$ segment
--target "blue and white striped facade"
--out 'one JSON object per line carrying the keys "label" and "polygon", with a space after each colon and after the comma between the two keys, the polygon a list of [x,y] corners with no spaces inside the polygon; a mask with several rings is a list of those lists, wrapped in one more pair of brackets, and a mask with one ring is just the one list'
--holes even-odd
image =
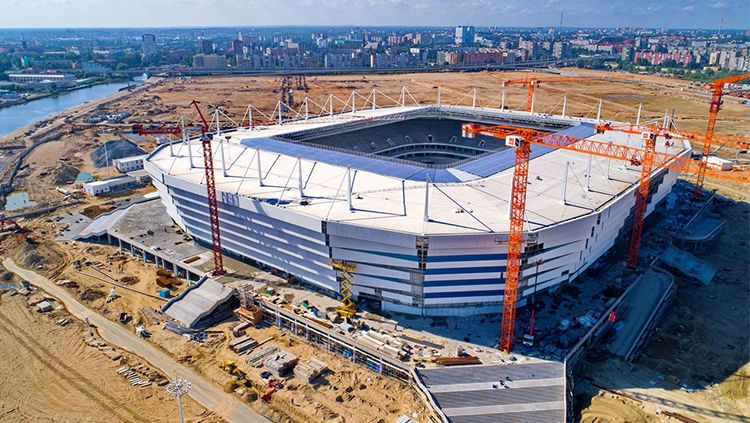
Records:
{"label": "blue and white striped facade", "polygon": [[[381,180],[396,186],[381,194],[375,189],[379,176],[375,172],[362,170],[357,176],[367,184],[347,210],[345,195],[340,192],[347,170],[338,163],[304,162],[305,178],[300,173],[300,193],[295,195],[296,163],[300,163],[300,156],[265,150],[258,146],[270,142],[268,137],[241,130],[232,133],[233,145],[213,143],[219,201],[222,247],[230,253],[272,266],[333,294],[339,291],[337,276],[329,261],[341,260],[357,264],[353,279],[355,295],[381,301],[382,309],[418,315],[467,315],[499,312],[502,301],[507,237],[507,185],[513,169],[504,168],[486,176],[455,172],[461,180],[425,188],[411,179],[389,177]],[[638,168],[622,168],[602,183],[612,189],[603,197],[591,186],[590,195],[579,194],[587,189],[564,188],[578,205],[558,202],[561,170],[533,163],[554,160],[557,150],[532,161],[530,180],[541,181],[536,195],[531,183],[528,203],[530,227],[527,236],[528,262],[544,259],[540,266],[529,266],[522,274],[521,294],[528,297],[533,289],[527,284],[536,280],[540,291],[574,279],[614,245],[634,207]],[[190,234],[205,243],[211,243],[208,214],[197,143],[193,144],[195,166],[187,166],[185,153],[171,153],[164,145],[149,156],[145,165],[171,217]],[[662,170],[653,174],[649,213],[670,191],[679,174]],[[247,168],[223,177],[217,151],[225,147],[235,164],[247,162]],[[311,123],[289,124],[267,130],[280,132],[316,129]],[[261,182],[249,180],[255,172],[253,153],[263,158]],[[351,210],[354,201],[366,202],[372,194],[372,206]],[[556,120],[577,128],[583,122],[557,116]],[[674,154],[689,154],[689,145],[675,147]],[[513,116],[533,121],[537,116],[517,113]],[[323,127],[336,123],[337,116],[319,124]],[[465,211],[461,212],[439,193],[443,193]],[[565,181],[580,179],[580,174],[571,179],[565,167]],[[478,200],[462,200],[475,191]],[[431,200],[425,199],[424,189],[431,189]],[[483,225],[468,225],[472,217]],[[471,114],[473,109],[464,108],[460,113]],[[390,113],[404,113],[403,107]],[[402,206],[405,212],[391,212]],[[559,157],[564,168],[567,158]],[[310,188],[317,177],[321,182]],[[582,154],[575,157],[579,166]],[[349,167],[356,169],[357,159]]]}

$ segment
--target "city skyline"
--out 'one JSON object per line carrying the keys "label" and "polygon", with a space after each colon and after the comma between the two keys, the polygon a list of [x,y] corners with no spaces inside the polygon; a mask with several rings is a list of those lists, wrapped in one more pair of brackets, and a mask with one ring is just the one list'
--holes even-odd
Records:
{"label": "city skyline", "polygon": [[0,17],[0,28],[158,28],[183,27],[260,26],[318,26],[323,25],[400,26],[449,26],[460,24],[506,27],[555,27],[560,25],[562,12],[562,27],[635,27],[689,29],[747,29],[750,25],[750,1],[709,0],[684,1],[668,0],[656,3],[647,0],[601,2],[594,0],[545,0],[492,2],[487,0],[473,0],[457,6],[448,0],[407,0],[369,1],[355,3],[336,0],[306,0],[297,4],[251,1],[240,3],[218,0],[203,2],[196,0],[182,0],[178,2],[136,0],[124,3],[108,0],[96,2],[91,0],[9,0]]}

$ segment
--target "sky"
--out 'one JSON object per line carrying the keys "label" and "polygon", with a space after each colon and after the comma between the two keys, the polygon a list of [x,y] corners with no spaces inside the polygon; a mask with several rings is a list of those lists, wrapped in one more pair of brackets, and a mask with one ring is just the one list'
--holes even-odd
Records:
{"label": "sky", "polygon": [[706,28],[718,29],[722,18],[726,29],[748,29],[750,25],[750,0],[506,0],[502,1],[480,0],[192,0],[0,0],[0,28],[147,27],[199,26],[351,25],[372,26],[400,25],[407,26],[449,26],[466,24],[480,26],[558,26],[563,11],[563,26],[592,27]]}

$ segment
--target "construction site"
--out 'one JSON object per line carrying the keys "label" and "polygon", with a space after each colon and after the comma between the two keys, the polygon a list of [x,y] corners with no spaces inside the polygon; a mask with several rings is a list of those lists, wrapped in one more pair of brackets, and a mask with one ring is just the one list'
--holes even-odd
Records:
{"label": "construction site", "polygon": [[20,346],[0,353],[10,361],[27,353],[56,357],[36,379],[55,377],[75,408],[49,396],[20,404],[32,387],[3,383],[11,402],[2,402],[0,416],[45,419],[42,409],[64,421],[97,421],[95,414],[81,415],[81,406],[98,410],[119,421],[176,419],[179,398],[187,421],[368,422],[491,422],[750,421],[747,258],[750,254],[747,108],[734,97],[733,84],[750,78],[747,73],[702,85],[659,77],[575,70],[555,72],[501,72],[336,76],[152,78],[143,85],[50,119],[48,124],[7,136],[5,158],[18,164],[5,167],[6,210],[2,222],[1,336]]}

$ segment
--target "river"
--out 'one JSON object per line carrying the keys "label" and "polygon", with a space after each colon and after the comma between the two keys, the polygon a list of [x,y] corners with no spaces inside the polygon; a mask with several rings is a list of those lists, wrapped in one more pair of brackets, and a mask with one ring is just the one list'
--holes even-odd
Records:
{"label": "river", "polygon": [[12,132],[38,121],[67,109],[116,93],[120,89],[126,86],[143,82],[144,78],[137,78],[132,81],[103,84],[76,90],[52,97],[47,97],[18,105],[0,109],[0,139]]}

